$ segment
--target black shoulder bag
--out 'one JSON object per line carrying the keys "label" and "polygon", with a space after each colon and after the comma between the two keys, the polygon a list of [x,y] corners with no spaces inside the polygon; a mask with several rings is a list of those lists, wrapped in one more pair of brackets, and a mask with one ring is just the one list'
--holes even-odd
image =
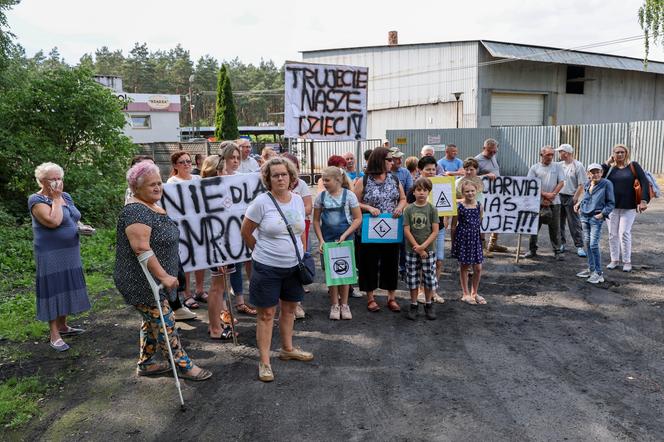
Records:
{"label": "black shoulder bag", "polygon": [[300,281],[304,286],[314,282],[315,272],[315,265],[313,256],[305,251],[304,257],[301,257],[298,249],[295,235],[291,226],[271,192],[267,192],[268,196],[270,197],[285,223],[288,231],[293,243],[298,261],[298,276]]}

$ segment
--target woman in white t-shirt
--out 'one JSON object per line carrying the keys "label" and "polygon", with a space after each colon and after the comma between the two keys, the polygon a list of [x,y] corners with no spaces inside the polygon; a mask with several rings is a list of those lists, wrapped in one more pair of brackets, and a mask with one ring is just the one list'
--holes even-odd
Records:
{"label": "woman in white t-shirt", "polygon": [[[256,336],[260,356],[259,369],[259,380],[268,382],[274,379],[270,363],[270,349],[274,318],[277,306],[281,303],[281,314],[279,322],[281,345],[280,359],[308,361],[313,360],[313,354],[294,347],[292,343],[294,316],[297,303],[303,299],[304,290],[299,278],[297,252],[302,257],[304,253],[303,247],[305,224],[305,213],[302,198],[289,190],[297,181],[298,175],[292,161],[278,157],[267,161],[261,169],[261,178],[268,192],[258,196],[248,207],[241,228],[241,233],[246,245],[252,250],[252,273],[250,281],[250,300],[258,309]],[[274,202],[278,204],[292,229],[295,236],[295,244],[288,231],[287,225]]]}
{"label": "woman in white t-shirt", "polygon": [[[192,161],[190,155],[184,151],[179,151],[171,154],[171,161],[172,167],[171,176],[168,178],[167,183],[178,183],[190,180],[201,180],[200,175],[194,175],[191,173],[192,169]],[[190,289],[190,272],[185,273],[185,298],[184,305],[189,308],[198,308],[198,302],[207,303],[208,294],[204,289],[204,282],[205,270],[198,270],[194,272],[195,280],[195,292],[192,297]]]}

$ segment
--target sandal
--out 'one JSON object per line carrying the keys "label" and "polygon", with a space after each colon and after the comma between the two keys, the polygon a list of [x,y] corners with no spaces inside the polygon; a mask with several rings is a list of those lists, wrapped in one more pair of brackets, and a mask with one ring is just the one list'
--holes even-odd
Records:
{"label": "sandal", "polygon": [[161,362],[159,363],[155,363],[142,367],[139,365],[136,371],[138,376],[152,376],[162,374],[171,371],[171,367],[169,362]]}
{"label": "sandal", "polygon": [[401,308],[397,301],[393,299],[389,299],[391,300],[388,300],[387,305],[388,309],[395,313],[401,311]]}
{"label": "sandal", "polygon": [[184,302],[183,305],[190,309],[196,309],[200,308],[200,306],[194,297],[187,297]]}
{"label": "sandal", "polygon": [[472,297],[462,297],[461,296],[460,301],[471,305],[477,305],[477,301]]}
{"label": "sandal", "polygon": [[236,309],[239,313],[243,313],[249,315],[256,315],[257,311],[254,309],[243,303],[244,304],[240,304],[236,305]]}
{"label": "sandal", "polygon": [[484,297],[481,296],[477,294],[475,296],[475,300],[477,304],[483,305],[487,304],[487,302]]}
{"label": "sandal", "polygon": [[207,303],[208,298],[208,294],[207,292],[203,292],[201,293],[195,293],[193,296],[194,299],[200,303]]}
{"label": "sandal", "polygon": [[208,370],[201,368],[198,374],[197,375],[193,375],[189,374],[192,370],[187,371],[189,372],[181,373],[179,374],[179,378],[187,380],[198,381],[202,381],[208,379],[212,376],[212,373]]}
{"label": "sandal", "polygon": [[[228,340],[233,338],[233,334],[232,330],[230,326],[224,326],[220,335],[220,336],[216,337],[211,335],[210,331],[208,331],[208,334],[211,340]],[[239,332],[235,332],[235,337],[239,336]]]}
{"label": "sandal", "polygon": [[380,308],[376,301],[373,299],[372,299],[368,301],[367,307],[368,311],[372,312],[376,312],[380,311]]}
{"label": "sandal", "polygon": [[81,334],[85,332],[85,330],[84,329],[67,326],[68,327],[64,330],[60,330],[59,332],[61,336],[72,336]]}
{"label": "sandal", "polygon": [[[225,310],[221,312],[220,316],[220,320],[226,325],[230,325],[231,321],[231,317],[229,312],[226,310]],[[234,324],[238,324],[238,322],[239,322],[237,318],[234,318]]]}

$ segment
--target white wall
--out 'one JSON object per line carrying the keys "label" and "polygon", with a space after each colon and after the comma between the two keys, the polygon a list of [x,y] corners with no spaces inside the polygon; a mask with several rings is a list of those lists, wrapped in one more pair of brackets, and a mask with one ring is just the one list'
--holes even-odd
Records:
{"label": "white wall", "polygon": [[[127,118],[128,122],[124,129],[124,133],[131,138],[134,143],[165,142],[176,142],[180,141],[179,113],[175,112],[127,112]],[[151,126],[149,129],[143,128],[133,128],[130,123],[131,119],[131,115],[149,115],[151,119]]]}

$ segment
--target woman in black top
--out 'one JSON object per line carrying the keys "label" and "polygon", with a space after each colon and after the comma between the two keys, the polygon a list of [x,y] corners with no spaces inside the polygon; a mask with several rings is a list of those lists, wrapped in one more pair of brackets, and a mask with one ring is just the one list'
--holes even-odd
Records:
{"label": "woman in black top", "polygon": [[[173,313],[168,301],[169,293],[173,294],[178,285],[177,275],[179,263],[178,253],[179,231],[176,224],[157,203],[162,197],[162,183],[158,167],[153,163],[143,161],[133,166],[127,174],[127,181],[134,195],[123,209],[118,220],[117,229],[116,258],[114,276],[115,284],[127,304],[133,305],[141,314],[140,352],[137,370],[139,376],[154,375],[171,371],[167,345],[171,346],[175,362],[182,378],[196,381],[208,379],[212,373],[195,365],[183,348],[175,324]],[[166,340],[162,329],[159,311],[148,282],[136,257],[147,251],[155,253],[148,260],[148,270],[165,287],[160,300],[166,327],[169,333],[170,343]],[[165,362],[154,362],[152,358],[159,346],[164,356]]]}
{"label": "woman in black top", "polygon": [[[620,263],[622,257],[623,271],[628,272],[632,271],[631,258],[631,229],[637,212],[642,212],[646,210],[649,202],[649,182],[641,166],[636,161],[630,161],[630,152],[626,145],[616,144],[613,149],[613,153],[603,165],[603,176],[613,183],[616,207],[609,217],[608,227],[611,262],[607,265],[607,269],[615,269]],[[635,178],[639,180],[642,191],[641,201],[637,201],[634,189]]]}

